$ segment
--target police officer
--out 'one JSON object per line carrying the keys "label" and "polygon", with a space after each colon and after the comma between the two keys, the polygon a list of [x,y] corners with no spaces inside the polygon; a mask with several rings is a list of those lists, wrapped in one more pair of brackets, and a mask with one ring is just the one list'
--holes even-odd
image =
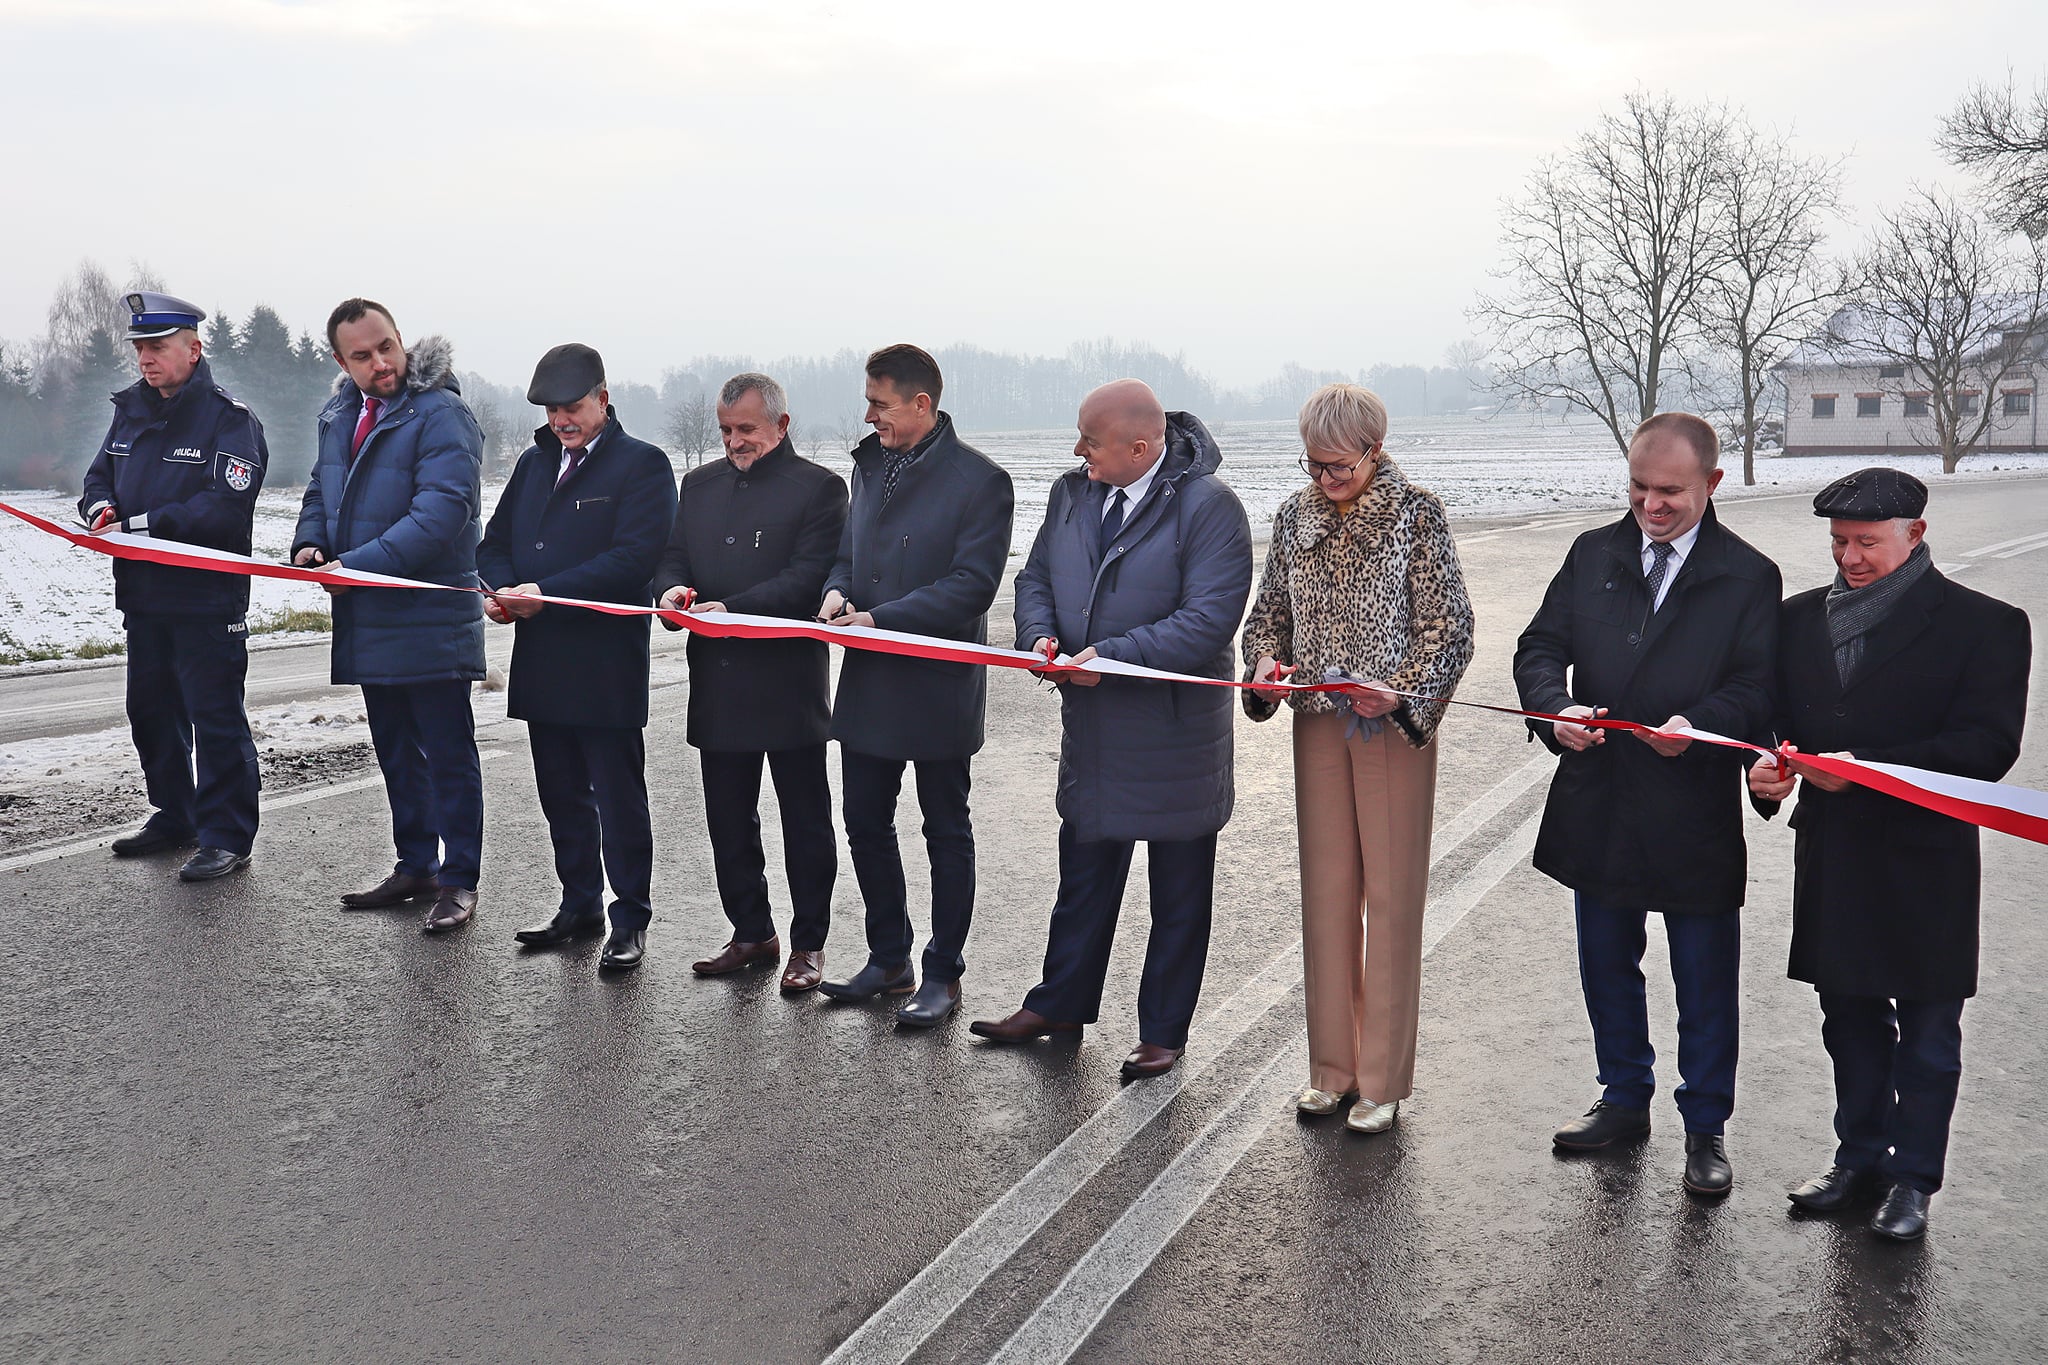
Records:
{"label": "police officer", "polygon": [[[113,852],[125,857],[199,844],[178,874],[185,882],[215,879],[247,866],[258,821],[259,767],[244,705],[249,585],[241,575],[123,560],[114,563],[116,598],[127,635],[127,708],[153,814],[138,833],[113,841]],[[263,430],[256,416],[213,381],[196,328],[206,313],[186,301],[160,293],[133,293],[126,300],[131,316],[126,336],[134,347],[142,379],[112,396],[115,417],[84,482],[80,514],[93,532],[122,531],[244,554],[251,552],[253,513],[268,459]]]}

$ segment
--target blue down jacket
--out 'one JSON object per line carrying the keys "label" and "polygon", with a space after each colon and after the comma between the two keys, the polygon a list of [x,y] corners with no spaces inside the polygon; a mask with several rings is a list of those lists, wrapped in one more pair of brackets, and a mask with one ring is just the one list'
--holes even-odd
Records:
{"label": "blue down jacket", "polygon": [[[482,532],[480,497],[482,433],[460,393],[446,340],[434,336],[417,343],[409,352],[405,390],[384,411],[352,463],[348,455],[363,396],[345,374],[337,379],[334,395],[318,416],[318,450],[295,535],[294,552],[310,544],[350,568],[464,587],[477,587],[475,554]],[[332,680],[338,684],[398,684],[484,677],[483,599],[474,594],[415,589],[357,588],[333,598]]]}
{"label": "blue down jacket", "polygon": [[[1098,542],[1107,489],[1076,468],[1053,486],[1043,524],[1014,586],[1018,649],[1030,649],[1039,638],[1054,636],[1069,655],[1092,645],[1101,657],[1190,674],[1226,679],[1233,675],[1232,643],[1250,594],[1253,566],[1248,520],[1234,492],[1216,476],[1222,454],[1198,418],[1170,412],[1163,464],[1144,502],[1130,515],[1105,556]],[[1218,831],[1228,822],[1233,806],[1233,694],[1225,688],[1108,678],[1092,688],[1061,684],[1063,729],[1057,793],[1057,810],[1083,840],[1187,840]]]}

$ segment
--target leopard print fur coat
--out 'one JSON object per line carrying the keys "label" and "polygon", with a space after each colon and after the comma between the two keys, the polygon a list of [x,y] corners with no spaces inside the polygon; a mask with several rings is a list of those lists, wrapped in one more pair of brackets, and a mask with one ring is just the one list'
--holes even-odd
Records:
{"label": "leopard print fur coat", "polygon": [[[1283,503],[1275,518],[1260,585],[1241,639],[1248,682],[1261,655],[1294,664],[1301,680],[1319,680],[1330,666],[1426,697],[1448,698],[1473,657],[1474,617],[1446,517],[1436,496],[1408,482],[1394,461],[1383,458],[1373,482],[1347,515],[1312,485]],[[1429,743],[1448,705],[1444,700],[1406,702],[1422,744]],[[1346,706],[1336,694],[1303,692],[1287,696],[1288,705],[1304,713],[1338,713]],[[1271,718],[1279,707],[1248,690],[1242,693],[1245,710],[1255,721]]]}

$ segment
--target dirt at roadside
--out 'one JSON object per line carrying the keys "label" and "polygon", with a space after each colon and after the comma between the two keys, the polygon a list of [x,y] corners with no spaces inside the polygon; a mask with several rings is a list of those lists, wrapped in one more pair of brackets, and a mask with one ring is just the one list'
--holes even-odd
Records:
{"label": "dirt at roadside", "polygon": [[[25,852],[114,829],[138,828],[150,811],[138,771],[122,781],[52,783],[0,791],[0,855]],[[375,768],[374,752],[368,743],[358,742],[323,749],[281,753],[259,753],[263,790],[271,794],[347,778]]]}

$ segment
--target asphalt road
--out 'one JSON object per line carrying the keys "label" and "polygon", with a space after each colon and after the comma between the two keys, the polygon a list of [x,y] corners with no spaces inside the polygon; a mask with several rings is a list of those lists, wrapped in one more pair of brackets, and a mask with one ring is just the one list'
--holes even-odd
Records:
{"label": "asphalt road", "polygon": [[[1530,870],[1526,856],[1549,765],[1511,719],[1464,711],[1445,725],[1417,1094],[1380,1139],[1295,1120],[1286,1098],[1304,1075],[1287,723],[1239,724],[1239,811],[1221,843],[1216,936],[1190,1056],[1172,1077],[1122,1087],[1146,912],[1136,875],[1100,1026],[1078,1041],[999,1051],[970,1039],[967,1018],[1007,1012],[1036,978],[1053,876],[1056,700],[1022,675],[997,675],[989,747],[975,766],[981,889],[961,1017],[931,1034],[897,1033],[883,1010],[778,996],[772,975],[699,982],[686,963],[722,941],[693,757],[682,741],[682,686],[662,689],[648,737],[659,850],[651,960],[636,975],[598,980],[594,947],[527,956],[509,931],[553,909],[553,872],[517,725],[487,767],[486,873],[479,922],[453,939],[422,939],[410,914],[341,915],[333,899],[389,867],[382,793],[374,781],[297,794],[270,810],[251,870],[220,885],[179,886],[172,861],[114,862],[99,848],[0,868],[0,896],[17,924],[0,1071],[0,1348],[12,1359],[900,1361],[1457,1360],[1993,1361],[2043,1359],[2048,1203],[2039,1175],[2048,993],[2047,848],[1987,835],[1983,992],[1966,1013],[1966,1071],[1949,1172],[1924,1245],[1880,1245],[1856,1224],[1789,1218],[1782,1193],[1827,1163],[1831,1099],[1812,991],[1785,979],[1791,838],[1752,816],[1742,1083],[1728,1141],[1738,1187],[1719,1207],[1681,1193],[1679,1123],[1661,1095],[1650,1142],[1618,1156],[1558,1159],[1547,1134],[1597,1093],[1571,945],[1568,893]],[[1511,645],[1572,535],[1606,517],[1572,514],[1458,527],[1482,634],[1464,697],[1508,703]],[[1963,581],[2030,607],[2048,602],[2048,549],[1993,548],[2048,527],[2048,480],[1986,480],[1936,493],[1930,542]],[[1730,504],[1725,520],[1784,564],[1788,590],[1824,581],[1825,530],[1801,496]],[[829,962],[844,969],[862,958],[859,899],[843,866]],[[2016,783],[2048,789],[2039,686]],[[1669,974],[1652,935],[1653,1032],[1672,1046]],[[111,670],[39,681],[45,705],[120,677]],[[907,807],[914,908],[923,895]]]}

